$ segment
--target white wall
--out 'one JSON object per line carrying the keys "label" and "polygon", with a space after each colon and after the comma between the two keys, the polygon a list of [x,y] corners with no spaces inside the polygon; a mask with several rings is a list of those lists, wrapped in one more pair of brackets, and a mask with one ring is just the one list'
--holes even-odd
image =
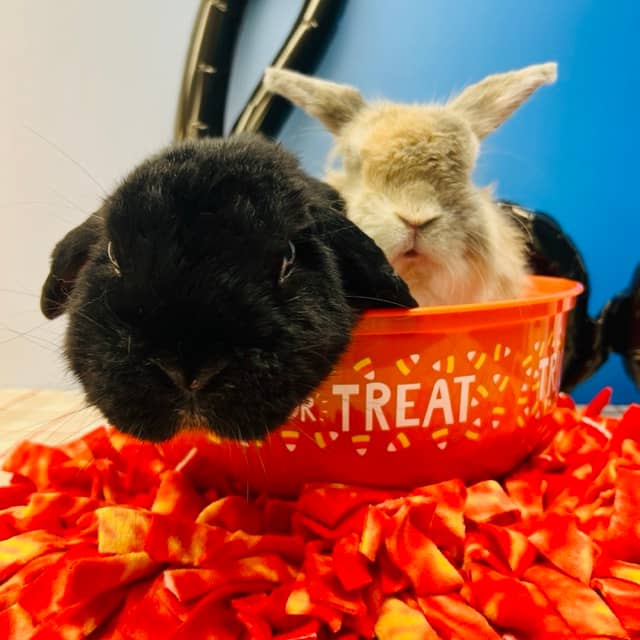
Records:
{"label": "white wall", "polygon": [[60,346],[65,320],[46,322],[39,312],[39,290],[48,269],[48,256],[55,242],[99,205],[103,189],[108,192],[142,157],[171,141],[182,69],[199,0],[1,0],[0,5],[0,249],[0,387],[41,386],[61,388],[73,385],[61,359]]}

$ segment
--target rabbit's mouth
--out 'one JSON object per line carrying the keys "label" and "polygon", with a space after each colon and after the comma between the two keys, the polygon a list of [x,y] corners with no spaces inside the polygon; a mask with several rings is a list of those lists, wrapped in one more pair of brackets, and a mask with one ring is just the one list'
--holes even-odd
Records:
{"label": "rabbit's mouth", "polygon": [[418,261],[423,261],[426,257],[426,255],[418,250],[415,246],[414,246],[400,253],[391,261],[394,265],[401,264],[410,265]]}
{"label": "rabbit's mouth", "polygon": [[210,428],[209,420],[194,403],[185,408],[181,408],[178,412],[179,418],[179,426],[178,430],[202,429],[206,430]]}
{"label": "rabbit's mouth", "polygon": [[[415,246],[398,254],[395,258],[390,261],[394,269],[405,281],[413,275],[419,280],[429,279],[431,270],[436,269],[440,266],[436,257],[429,252]],[[409,286],[411,290],[411,284]]]}

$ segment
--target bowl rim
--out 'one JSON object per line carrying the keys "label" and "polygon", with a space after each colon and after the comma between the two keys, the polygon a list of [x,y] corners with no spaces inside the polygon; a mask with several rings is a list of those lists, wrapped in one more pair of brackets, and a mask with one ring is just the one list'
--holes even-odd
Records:
{"label": "bowl rim", "polygon": [[[487,302],[477,303],[468,303],[452,305],[441,305],[429,307],[419,307],[407,309],[375,309],[364,312],[363,316],[380,318],[387,317],[393,317],[401,315],[414,316],[425,316],[446,315],[454,313],[467,313],[507,308],[518,308],[558,301],[570,297],[578,297],[584,290],[584,286],[580,282],[568,279],[548,276],[531,275],[526,277],[531,288],[526,292],[525,297]],[[541,291],[539,287],[548,287],[551,291]]]}
{"label": "bowl rim", "polygon": [[392,333],[406,333],[414,330],[430,333],[448,328],[459,329],[486,326],[496,326],[513,324],[536,318],[549,316],[568,311],[574,307],[576,299],[584,290],[584,286],[580,282],[568,279],[548,276],[529,275],[527,279],[527,290],[521,298],[478,303],[473,303],[404,309],[377,309],[364,312],[353,333],[357,335]]}

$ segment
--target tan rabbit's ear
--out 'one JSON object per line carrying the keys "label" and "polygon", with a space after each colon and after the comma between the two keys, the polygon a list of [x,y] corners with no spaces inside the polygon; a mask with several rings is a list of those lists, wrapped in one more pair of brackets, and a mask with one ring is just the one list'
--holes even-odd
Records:
{"label": "tan rabbit's ear", "polygon": [[332,133],[337,134],[344,125],[350,121],[365,104],[364,100],[358,91],[353,87],[310,77],[293,71],[272,67],[268,67],[264,75],[264,85],[267,90],[280,95],[286,98],[309,114],[317,119]]}
{"label": "tan rabbit's ear", "polygon": [[464,89],[461,94],[450,101],[447,105],[466,117],[476,135],[481,138],[489,134],[501,124],[541,85],[553,83],[557,77],[557,63],[549,63],[529,66],[516,71],[499,74],[491,75],[479,82]]}

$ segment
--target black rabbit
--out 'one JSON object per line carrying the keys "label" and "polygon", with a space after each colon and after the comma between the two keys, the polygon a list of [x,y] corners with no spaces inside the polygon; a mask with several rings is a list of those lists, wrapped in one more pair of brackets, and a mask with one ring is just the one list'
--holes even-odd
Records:
{"label": "black rabbit", "polygon": [[88,399],[120,430],[148,440],[162,440],[185,426],[202,426],[228,438],[257,439],[284,422],[299,403],[327,376],[346,347],[359,311],[374,307],[416,305],[404,282],[394,273],[379,247],[343,215],[343,205],[335,190],[305,174],[291,154],[259,136],[246,134],[228,139],[211,139],[177,145],[146,161],[132,172],[97,212],[72,231],[54,248],[50,273],[43,287],[41,308],[49,319],[66,311],[69,315],[65,349],[70,366],[84,387]]}

